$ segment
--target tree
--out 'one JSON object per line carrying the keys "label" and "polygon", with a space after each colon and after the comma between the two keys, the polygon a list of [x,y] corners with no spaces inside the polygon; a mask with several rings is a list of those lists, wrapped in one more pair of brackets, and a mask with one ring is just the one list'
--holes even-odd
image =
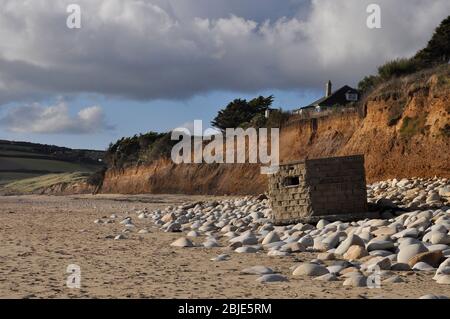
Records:
{"label": "tree", "polygon": [[273,95],[266,97],[260,96],[249,101],[242,99],[236,99],[228,104],[225,108],[219,111],[217,116],[213,120],[211,123],[213,126],[223,131],[227,128],[234,128],[239,127],[243,125],[248,125],[257,114],[261,114],[270,107],[274,99]]}
{"label": "tree", "polygon": [[438,64],[447,63],[450,59],[450,15],[445,19],[444,19],[436,29],[432,37],[425,48],[421,50],[414,56],[414,60],[416,60],[423,67],[429,67]]}

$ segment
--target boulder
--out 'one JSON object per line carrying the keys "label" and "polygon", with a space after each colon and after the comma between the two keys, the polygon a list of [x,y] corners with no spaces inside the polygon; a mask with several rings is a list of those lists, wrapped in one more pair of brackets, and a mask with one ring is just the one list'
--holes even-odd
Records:
{"label": "boulder", "polygon": [[334,253],[338,255],[344,255],[350,247],[356,245],[365,247],[365,243],[364,242],[358,235],[357,235],[354,234],[350,235],[337,247]]}
{"label": "boulder", "polygon": [[444,257],[442,253],[443,252],[438,250],[436,251],[431,251],[420,253],[412,257],[408,260],[408,264],[411,268],[415,265],[420,262],[424,262],[434,267],[438,267]]}
{"label": "boulder", "polygon": [[194,246],[192,242],[188,239],[184,237],[181,237],[175,241],[174,242],[170,244],[170,246],[177,247],[183,247],[181,248],[188,247],[192,247]]}
{"label": "boulder", "polygon": [[411,258],[421,253],[426,252],[428,251],[426,247],[422,244],[413,244],[409,245],[405,244],[406,245],[400,245],[399,249],[400,249],[398,254],[397,257],[397,262],[404,263],[408,263]]}
{"label": "boulder", "polygon": [[293,271],[293,276],[321,276],[326,274],[329,273],[326,267],[319,265],[311,263],[304,263],[300,265]]}
{"label": "boulder", "polygon": [[359,259],[368,255],[368,253],[365,247],[357,245],[354,245],[350,246],[346,253],[345,253],[343,257],[348,260],[354,260]]}

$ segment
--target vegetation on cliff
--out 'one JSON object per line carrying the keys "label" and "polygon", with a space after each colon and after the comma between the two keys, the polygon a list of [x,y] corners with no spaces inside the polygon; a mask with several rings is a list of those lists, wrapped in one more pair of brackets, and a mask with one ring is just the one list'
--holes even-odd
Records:
{"label": "vegetation on cliff", "polygon": [[367,76],[359,82],[358,89],[363,92],[367,92],[379,84],[392,78],[410,74],[442,64],[447,64],[450,59],[450,15],[445,19],[444,19],[436,29],[432,37],[425,48],[419,51],[412,58],[402,58],[389,61],[378,67],[378,74]]}

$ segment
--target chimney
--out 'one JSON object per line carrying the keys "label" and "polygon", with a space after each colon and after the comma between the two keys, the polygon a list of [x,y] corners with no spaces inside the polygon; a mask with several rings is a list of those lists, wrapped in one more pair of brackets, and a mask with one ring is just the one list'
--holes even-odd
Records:
{"label": "chimney", "polygon": [[332,84],[330,80],[326,83],[326,92],[325,97],[329,97],[331,95],[332,91]]}

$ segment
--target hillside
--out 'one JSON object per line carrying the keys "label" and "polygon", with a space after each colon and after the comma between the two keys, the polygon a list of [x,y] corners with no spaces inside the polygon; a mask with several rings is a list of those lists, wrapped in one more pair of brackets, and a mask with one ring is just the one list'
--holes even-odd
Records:
{"label": "hillside", "polygon": [[[63,147],[24,142],[19,142],[0,140],[0,188],[14,182],[30,179],[49,174],[64,174],[78,172],[87,175],[99,170],[104,166],[102,160],[104,155],[104,151],[88,150],[80,150]],[[61,179],[66,180],[67,176]]]}
{"label": "hillside", "polygon": [[[359,106],[360,112],[336,114],[321,118],[312,126],[312,120],[292,119],[280,129],[280,161],[358,154],[364,154],[367,179],[371,182],[388,178],[450,176],[450,65],[443,65],[435,68],[392,79],[376,86],[361,102]],[[119,168],[110,168],[106,173],[101,192],[110,193],[179,193],[202,194],[256,194],[266,191],[266,176],[259,174],[259,166],[240,164],[205,165],[187,164],[174,165],[169,159],[163,157],[146,164],[126,166]]]}

